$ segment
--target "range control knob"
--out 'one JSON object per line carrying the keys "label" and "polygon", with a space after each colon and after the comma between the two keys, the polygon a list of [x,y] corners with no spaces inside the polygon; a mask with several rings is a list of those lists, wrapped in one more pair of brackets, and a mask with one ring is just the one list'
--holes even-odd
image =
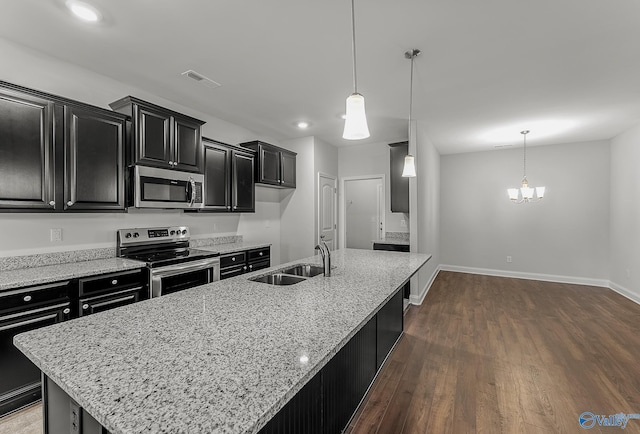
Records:
{"label": "range control knob", "polygon": [[134,238],[138,238],[139,237],[139,233],[137,232],[136,231],[133,235]]}
{"label": "range control knob", "polygon": [[131,238],[132,234],[131,236],[131,233],[126,233],[125,238]]}
{"label": "range control knob", "polygon": [[187,230],[185,229],[182,230],[182,235],[186,235],[187,234]]}
{"label": "range control knob", "polygon": [[173,230],[171,230],[170,233],[170,235],[173,235],[171,236],[175,235],[175,231]]}

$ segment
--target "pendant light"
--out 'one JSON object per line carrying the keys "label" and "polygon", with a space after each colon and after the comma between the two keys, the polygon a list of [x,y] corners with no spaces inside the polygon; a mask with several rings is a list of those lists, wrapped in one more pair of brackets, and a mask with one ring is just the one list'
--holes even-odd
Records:
{"label": "pendant light", "polygon": [[528,181],[526,175],[526,135],[531,132],[528,130],[520,131],[524,138],[523,167],[523,176],[520,188],[509,188],[508,190],[509,199],[513,202],[518,204],[539,201],[544,197],[545,191],[545,187],[529,187]]}
{"label": "pendant light", "polygon": [[[410,83],[409,113],[408,136],[410,142],[412,135],[412,113],[413,91],[413,79],[414,59],[420,54],[420,50],[416,49],[413,49],[406,52],[404,57],[411,60]],[[403,172],[402,173],[402,177],[416,177],[415,163],[415,159],[413,155],[409,154],[405,157]],[[413,140],[415,140],[417,147],[417,137]]]}
{"label": "pendant light", "polygon": [[368,138],[370,135],[366,118],[364,97],[357,91],[356,55],[355,11],[354,4],[354,0],[351,0],[352,34],[353,75],[354,92],[346,99],[346,114],[343,134],[343,138],[349,140],[358,140]]}

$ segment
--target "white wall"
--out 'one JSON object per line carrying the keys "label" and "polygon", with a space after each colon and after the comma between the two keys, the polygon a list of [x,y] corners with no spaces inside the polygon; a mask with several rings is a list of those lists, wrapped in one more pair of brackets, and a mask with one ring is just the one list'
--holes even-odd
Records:
{"label": "white wall", "polygon": [[610,278],[612,287],[640,303],[640,177],[638,167],[640,160],[640,124],[612,140],[611,145],[611,194],[610,241]]}
{"label": "white wall", "polygon": [[391,203],[390,198],[390,149],[387,143],[379,143],[375,144],[355,145],[338,148],[338,174],[340,178],[355,176],[376,175],[381,174],[385,174],[385,230],[388,232],[409,232],[409,214],[401,213],[392,213],[390,207]]}
{"label": "white wall", "polygon": [[282,147],[297,153],[296,166],[297,171],[296,178],[296,190],[285,189],[281,191],[281,200],[280,204],[281,218],[281,259],[283,263],[314,255],[314,219],[315,201],[314,188],[315,184],[314,177],[314,137],[305,137],[282,142]]}
{"label": "white wall", "polygon": [[[593,142],[534,147],[529,148],[527,154],[528,180],[532,186],[543,185],[547,187],[545,198],[539,203],[516,205],[507,200],[506,188],[519,186],[522,175],[522,148],[485,152],[445,155],[441,159],[441,244],[442,264],[473,269],[497,270],[519,274],[531,274],[535,277],[555,276],[579,283],[606,285],[609,274],[609,228],[610,158],[608,141]],[[513,263],[506,263],[506,255],[512,256]]]}
{"label": "white wall", "polygon": [[439,268],[440,262],[440,217],[441,213],[440,196],[441,183],[440,178],[441,157],[435,147],[429,139],[423,123],[415,121],[411,125],[412,130],[408,153],[414,153],[416,165],[416,177],[410,180],[410,212],[413,217],[411,221],[411,252],[431,254],[432,258],[423,266],[411,281],[411,303],[421,303]]}
{"label": "white wall", "polygon": [[[128,213],[54,214],[23,213],[18,214],[0,213],[0,226],[12,228],[4,233],[0,247],[0,255],[4,256],[86,248],[115,246],[115,230],[121,228],[160,225],[189,225],[194,237],[203,237],[208,235],[241,234],[247,241],[273,242],[273,262],[279,264],[279,250],[277,246],[280,236],[279,203],[264,199],[258,194],[255,214],[228,215],[220,214],[186,214],[179,211],[153,210],[133,210]],[[205,121],[202,133],[208,137],[233,144],[256,139],[269,140],[239,126],[183,106],[80,67],[67,63],[0,38],[0,50],[3,59],[0,63],[0,78],[5,81],[73,99],[108,109],[108,104],[126,95],[132,95]],[[55,243],[49,242],[49,228],[63,228],[63,241]],[[268,219],[272,223],[268,231],[257,222]]]}

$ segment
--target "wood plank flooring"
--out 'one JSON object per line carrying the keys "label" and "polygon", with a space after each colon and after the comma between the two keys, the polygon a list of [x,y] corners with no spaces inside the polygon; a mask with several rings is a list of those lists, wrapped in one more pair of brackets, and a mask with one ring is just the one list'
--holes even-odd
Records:
{"label": "wood plank flooring", "polygon": [[422,305],[411,307],[405,317],[405,334],[390,357],[347,430],[349,434],[374,434],[431,433],[435,434],[594,433],[640,433],[640,420],[629,420],[626,428],[595,426],[588,430],[579,425],[578,418],[585,410],[600,415],[640,413],[640,306],[605,288],[447,272],[440,272]]}

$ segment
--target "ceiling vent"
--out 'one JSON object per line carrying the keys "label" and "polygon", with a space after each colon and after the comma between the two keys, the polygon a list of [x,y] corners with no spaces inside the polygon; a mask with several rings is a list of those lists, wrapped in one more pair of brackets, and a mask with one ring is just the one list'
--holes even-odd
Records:
{"label": "ceiling vent", "polygon": [[193,70],[188,70],[180,74],[202,84],[210,88],[216,88],[221,86],[221,84]]}

